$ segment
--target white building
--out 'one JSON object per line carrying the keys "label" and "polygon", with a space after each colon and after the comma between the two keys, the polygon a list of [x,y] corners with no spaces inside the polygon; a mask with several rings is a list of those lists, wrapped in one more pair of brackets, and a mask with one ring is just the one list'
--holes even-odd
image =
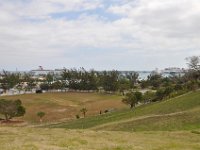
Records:
{"label": "white building", "polygon": [[31,70],[30,73],[34,76],[46,76],[48,74],[54,74],[54,70],[49,70],[45,69],[44,70],[42,66],[39,66],[39,68],[35,70]]}

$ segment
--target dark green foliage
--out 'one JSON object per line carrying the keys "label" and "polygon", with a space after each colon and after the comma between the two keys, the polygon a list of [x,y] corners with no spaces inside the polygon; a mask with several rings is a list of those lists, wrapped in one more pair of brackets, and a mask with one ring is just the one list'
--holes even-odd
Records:
{"label": "dark green foliage", "polygon": [[37,112],[37,115],[40,119],[41,124],[43,122],[42,118],[46,115],[45,112]]}
{"label": "dark green foliage", "polygon": [[80,70],[75,69],[65,70],[64,70],[62,74],[62,78],[63,86],[69,88],[69,89],[80,90],[97,90],[98,84],[97,72],[93,70],[89,71],[87,71],[83,68],[80,68]]}
{"label": "dark green foliage", "polygon": [[52,83],[50,88],[53,89],[57,89],[55,90],[62,89],[64,88],[64,84],[62,82],[58,81],[57,81],[53,83]]}
{"label": "dark green foliage", "polygon": [[37,92],[35,93],[39,94],[43,93],[42,90],[39,89],[35,91]]}
{"label": "dark green foliage", "polygon": [[51,74],[49,72],[46,76],[46,81],[48,85],[51,85],[52,81],[53,83],[54,78],[55,77]]}
{"label": "dark green foliage", "polygon": [[142,100],[142,93],[140,92],[135,91],[137,92],[130,92],[126,94],[126,97],[121,101],[124,103],[130,105],[130,107],[131,109],[136,106],[137,103]]}
{"label": "dark green foliage", "polygon": [[25,89],[25,91],[30,91],[36,86],[36,82],[32,75],[27,73],[27,74],[24,75],[22,81],[27,83],[27,85]]}
{"label": "dark green foliage", "polygon": [[183,90],[184,88],[182,84],[176,84],[174,88],[174,90],[178,91],[179,90]]}
{"label": "dark green foliage", "polygon": [[51,88],[50,87],[47,83],[43,83],[40,85],[40,89],[43,90],[47,91]]}
{"label": "dark green foliage", "polygon": [[195,80],[191,80],[193,81],[188,81],[186,84],[187,89],[190,90],[194,91],[197,90],[199,85],[198,84]]}
{"label": "dark green foliage", "polygon": [[12,119],[14,117],[19,117],[24,115],[26,111],[25,112],[25,108],[22,105],[22,104],[20,100],[9,100],[1,99],[0,102],[0,114],[4,115],[6,120]]}
{"label": "dark green foliage", "polygon": [[154,92],[148,91],[144,93],[143,98],[143,103],[149,103],[153,101],[154,101],[154,100],[156,97],[156,93]]}
{"label": "dark green foliage", "polygon": [[157,73],[153,72],[149,75],[147,80],[138,81],[139,74],[137,72],[133,72],[124,74],[119,72],[115,70],[109,71],[98,71],[92,70],[88,71],[83,68],[77,69],[65,69],[60,76],[55,74],[51,74],[43,75],[43,79],[35,79],[32,74],[26,73],[22,75],[18,73],[11,73],[4,71],[0,80],[0,86],[5,92],[12,88],[18,89],[19,92],[25,90],[23,92],[30,91],[40,85],[41,90],[59,90],[63,91],[68,89],[74,91],[95,91],[99,90],[101,92],[114,93],[119,92],[123,95],[128,91],[135,88],[139,89],[140,88],[150,88],[157,91],[157,96],[153,101],[161,100],[169,97],[172,95],[177,95],[177,93],[183,93],[187,91],[193,91],[197,90],[200,86],[200,56],[195,56],[187,58],[189,70],[185,71],[185,75],[176,75],[173,71],[169,77],[164,77]]}
{"label": "dark green foliage", "polygon": [[148,81],[144,80],[142,80],[141,82],[140,80],[140,85],[142,89],[147,88],[149,86]]}
{"label": "dark green foliage", "polygon": [[162,100],[164,98],[165,94],[164,92],[166,92],[162,89],[158,89],[156,93],[156,100]]}
{"label": "dark green foliage", "polygon": [[76,118],[77,119],[81,118],[80,117],[77,113]]}
{"label": "dark green foliage", "polygon": [[3,72],[3,79],[1,79],[1,88],[5,90],[3,91],[6,91],[12,88],[16,85],[20,83],[20,76],[22,76],[18,73],[11,73],[4,71]]}
{"label": "dark green foliage", "polygon": [[159,88],[161,86],[162,82],[162,76],[159,74],[150,74],[148,77],[148,79],[149,85],[155,88]]}
{"label": "dark green foliage", "polygon": [[134,73],[130,73],[126,74],[126,77],[129,81],[130,85],[130,89],[132,89],[136,86],[135,85],[137,82],[139,75],[137,72],[132,72]]}
{"label": "dark green foliage", "polygon": [[170,94],[174,91],[173,87],[169,87],[171,86],[167,87],[166,87],[164,91],[164,96],[166,97],[170,96]]}
{"label": "dark green foliage", "polygon": [[108,113],[110,111],[106,109],[104,112],[104,113]]}
{"label": "dark green foliage", "polygon": [[113,92],[118,90],[119,86],[119,81],[118,83],[119,77],[119,72],[114,70],[109,72],[108,71],[104,71],[100,76],[100,84],[103,88],[105,91],[111,91]]}
{"label": "dark green foliage", "polygon": [[173,87],[169,87],[171,86],[165,88],[161,88],[156,91],[156,99],[155,97],[154,101],[159,101],[164,99],[165,98],[170,97],[170,94],[174,91]]}
{"label": "dark green foliage", "polygon": [[45,116],[45,112],[38,112],[37,115],[38,117],[43,118]]}

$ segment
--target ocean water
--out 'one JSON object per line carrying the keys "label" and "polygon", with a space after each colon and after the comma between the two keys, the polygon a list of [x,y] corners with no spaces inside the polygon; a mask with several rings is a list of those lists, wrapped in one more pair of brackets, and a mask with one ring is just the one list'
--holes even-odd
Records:
{"label": "ocean water", "polygon": [[147,78],[151,73],[152,72],[138,72],[139,74],[139,80],[146,80]]}
{"label": "ocean water", "polygon": [[[146,80],[151,73],[152,72],[138,72],[139,74],[139,80]],[[160,74],[164,77],[166,77],[175,76],[173,75],[178,76],[182,76],[185,74],[183,73],[169,73],[165,72]]]}
{"label": "ocean water", "polygon": [[[137,72],[139,75],[139,80],[144,80],[148,79],[148,76],[153,72],[151,71],[120,71],[118,72],[122,75],[125,75],[129,73],[132,73]],[[168,72],[162,72],[159,74],[163,76],[163,77],[178,76],[182,76],[185,74],[182,72],[170,72],[172,73]]]}

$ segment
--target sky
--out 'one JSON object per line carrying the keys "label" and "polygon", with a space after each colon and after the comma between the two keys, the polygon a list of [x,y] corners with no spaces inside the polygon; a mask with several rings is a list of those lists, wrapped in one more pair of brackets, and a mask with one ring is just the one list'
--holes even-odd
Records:
{"label": "sky", "polygon": [[109,70],[113,69],[122,70],[152,70],[156,68],[162,69],[168,67],[186,67],[186,57],[200,55],[200,4],[199,0],[0,0],[0,70],[27,70],[36,69],[39,65],[49,69],[62,68],[83,67],[87,69],[104,70]]}

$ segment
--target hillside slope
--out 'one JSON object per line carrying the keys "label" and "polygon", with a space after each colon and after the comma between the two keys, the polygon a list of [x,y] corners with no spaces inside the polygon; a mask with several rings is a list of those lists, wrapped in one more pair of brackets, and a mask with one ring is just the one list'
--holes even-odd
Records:
{"label": "hillside slope", "polygon": [[99,114],[99,111],[102,110],[113,108],[117,109],[121,109],[126,107],[121,101],[122,97],[121,96],[105,94],[91,93],[85,93],[67,92],[65,93],[54,93],[32,94],[27,94],[11,96],[1,96],[0,99],[13,99],[11,100],[19,99],[21,100],[26,109],[26,113],[24,117],[20,118],[22,120],[26,121],[30,123],[38,123],[39,119],[36,114],[37,112],[42,111],[46,113],[45,117],[43,118],[44,122],[54,122],[66,120],[71,119],[76,117],[74,116],[78,114],[81,116],[80,110],[82,107],[86,107],[88,111],[87,114],[88,116],[92,115],[96,115]]}
{"label": "hillside slope", "polygon": [[200,91],[196,91],[198,92],[193,92],[165,101],[150,104],[141,106],[135,109],[134,111],[128,110],[121,111],[94,117],[90,117],[83,119],[76,120],[59,124],[54,125],[50,125],[49,127],[64,128],[73,129],[84,128],[88,128],[106,130],[134,131],[155,130],[184,130],[195,129],[200,128]]}

